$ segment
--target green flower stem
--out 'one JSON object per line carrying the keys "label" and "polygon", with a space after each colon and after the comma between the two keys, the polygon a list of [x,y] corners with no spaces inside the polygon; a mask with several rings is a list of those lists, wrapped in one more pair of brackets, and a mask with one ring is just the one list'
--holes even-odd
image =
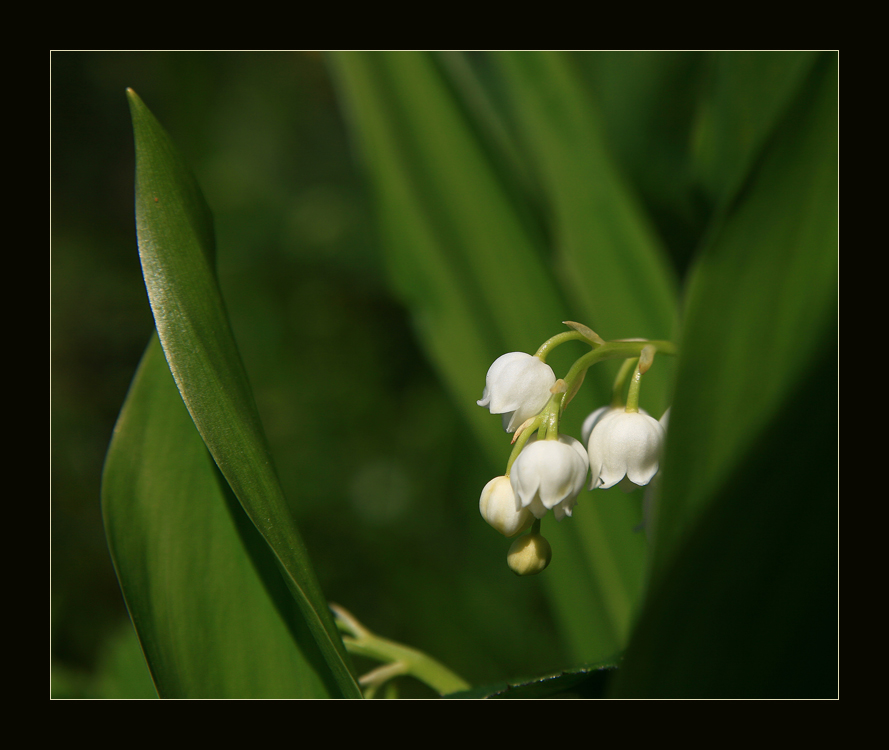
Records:
{"label": "green flower stem", "polygon": [[636,363],[634,375],[629,387],[626,408],[626,412],[638,412],[639,391],[642,375],[651,367],[656,350],[653,346],[649,345],[643,348],[639,358],[635,361]]}
{"label": "green flower stem", "polygon": [[564,381],[557,381],[557,386],[562,386],[559,390],[555,391],[541,413],[542,419],[541,430],[539,436],[543,439],[558,439],[558,433],[559,421],[563,407],[562,403],[567,394],[567,388]]}
{"label": "green flower stem", "polygon": [[586,343],[590,343],[588,339],[580,332],[572,330],[555,335],[542,344],[534,355],[542,361],[546,362],[546,356],[556,347],[568,341],[578,340]]}
{"label": "green flower stem", "polygon": [[593,365],[610,359],[627,358],[638,358],[645,346],[652,346],[656,351],[666,354],[675,355],[677,351],[676,347],[671,341],[609,341],[577,359],[564,379],[567,385],[567,392],[571,394],[573,384]]}
{"label": "green flower stem", "polygon": [[613,387],[611,407],[619,407],[624,405],[622,396],[626,380],[629,375],[637,366],[638,362],[638,358],[628,358],[622,365],[615,379]]}
{"label": "green flower stem", "polygon": [[626,412],[631,413],[638,413],[639,409],[639,395],[642,373],[638,364],[639,360],[636,360],[636,365],[632,380],[631,380],[628,391],[626,407]]}
{"label": "green flower stem", "polygon": [[605,342],[599,335],[583,324],[571,321],[563,321],[563,324],[568,326],[574,330],[556,335],[547,340],[538,350],[534,355],[544,362],[547,355],[552,349],[567,341],[578,340],[582,341],[594,347],[604,344]]}
{"label": "green flower stem", "polygon": [[349,653],[367,657],[384,662],[384,664],[361,677],[358,682],[366,691],[366,697],[372,697],[383,683],[397,676],[409,675],[423,682],[441,695],[468,689],[470,685],[463,679],[429,656],[417,650],[380,637],[367,630],[352,614],[337,605],[331,604],[339,629],[344,632],[343,641]]}

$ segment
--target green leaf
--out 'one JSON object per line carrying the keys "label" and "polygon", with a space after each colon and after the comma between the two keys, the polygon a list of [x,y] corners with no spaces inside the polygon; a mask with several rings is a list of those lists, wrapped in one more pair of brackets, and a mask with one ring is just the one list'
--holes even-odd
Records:
{"label": "green leaf", "polygon": [[615,696],[823,697],[836,694],[837,520],[836,403],[837,277],[837,72],[835,55],[821,55],[757,160],[694,269],[687,295],[686,314],[657,515],[651,591],[615,685]]}
{"label": "green leaf", "polygon": [[157,340],[153,337],[136,375],[117,424],[103,474],[103,514],[109,546],[124,596],[160,696],[167,698],[239,698],[328,697],[340,693],[284,582],[270,550],[251,524],[213,462],[182,401]]}
{"label": "green leaf", "polygon": [[345,651],[293,518],[280,488],[247,378],[235,344],[215,274],[213,229],[210,213],[196,183],[161,126],[137,96],[128,91],[136,141],[136,212],[140,257],[160,342],[185,406],[215,462],[246,513],[276,557],[289,588],[342,696],[359,697],[359,689],[347,666]]}

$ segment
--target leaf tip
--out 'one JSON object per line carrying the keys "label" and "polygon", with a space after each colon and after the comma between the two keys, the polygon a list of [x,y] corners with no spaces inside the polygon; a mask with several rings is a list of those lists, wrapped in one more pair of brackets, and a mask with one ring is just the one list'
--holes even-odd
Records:
{"label": "leaf tip", "polygon": [[137,93],[130,87],[126,87],[125,92],[129,103],[131,107],[142,104],[141,100]]}

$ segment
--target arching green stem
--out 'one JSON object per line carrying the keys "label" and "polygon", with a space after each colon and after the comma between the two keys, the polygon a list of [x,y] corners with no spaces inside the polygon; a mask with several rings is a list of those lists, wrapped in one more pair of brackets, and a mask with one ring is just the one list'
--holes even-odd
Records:
{"label": "arching green stem", "polygon": [[609,341],[580,357],[572,366],[564,379],[569,393],[570,393],[575,382],[588,368],[597,363],[611,359],[639,357],[643,349],[648,346],[661,353],[675,355],[677,350],[674,344],[669,341]]}
{"label": "arching green stem", "polygon": [[534,356],[545,362],[548,354],[556,347],[568,341],[578,340],[589,343],[585,337],[580,332],[574,331],[568,331],[555,335],[549,339],[540,346]]}

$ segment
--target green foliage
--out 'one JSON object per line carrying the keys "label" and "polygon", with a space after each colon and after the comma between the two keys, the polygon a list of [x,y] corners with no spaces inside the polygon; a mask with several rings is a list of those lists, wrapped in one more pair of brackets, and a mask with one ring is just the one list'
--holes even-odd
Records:
{"label": "green foliage", "polygon": [[[108,538],[127,602],[162,697],[234,696],[240,690],[260,696],[281,689],[296,695],[358,696],[358,689],[345,662],[345,651],[276,477],[250,387],[233,339],[216,278],[212,220],[201,192],[159,124],[134,93],[130,92],[137,153],[136,201],[137,230],[143,271],[168,369],[151,349],[126,403],[106,465],[103,498]],[[234,556],[247,577],[244,588],[257,587],[235,530],[244,520],[228,518],[225,500],[229,487],[248,517],[243,546],[254,549],[263,562],[253,561],[275,602],[281,601],[275,562],[301,613],[301,619],[267,606],[266,612],[248,612],[244,599],[230,587]],[[294,643],[285,638],[287,660],[283,660],[263,631],[279,629],[278,614],[291,624]],[[218,616],[225,601],[248,619],[241,630]],[[207,542],[222,543],[222,560],[196,542],[193,534],[207,531]],[[183,401],[203,442],[194,441],[189,421],[175,412]],[[206,588],[208,602],[195,596],[195,582]],[[165,502],[186,515],[173,521]],[[283,671],[283,685],[276,684],[278,676],[266,672]],[[198,609],[198,614],[181,615],[180,609]],[[155,527],[140,515],[146,512],[160,527]],[[218,634],[207,623],[223,623]],[[259,532],[268,546],[251,539]],[[175,383],[164,381],[165,373],[172,372]],[[227,483],[220,486],[216,466]],[[217,522],[229,527],[214,533]],[[187,657],[169,648],[175,643]],[[289,601],[276,606],[289,611]],[[146,576],[132,582],[130,574]]]}
{"label": "green foliage", "polygon": [[[335,53],[328,60],[374,204],[388,281],[411,320],[417,339],[494,474],[501,473],[510,449],[497,420],[476,405],[489,364],[504,351],[533,351],[566,320],[580,320],[608,339],[639,337],[677,340],[676,363],[660,354],[643,382],[642,406],[657,417],[672,406],[655,513],[640,534],[642,497],[611,490],[583,494],[571,520],[545,522],[554,562],[540,577],[571,664],[588,664],[539,679],[513,680],[452,697],[676,696],[681,697],[826,697],[836,693],[836,512],[835,395],[837,277],[837,63],[835,55],[807,53]],[[143,269],[157,330],[131,388],[107,460],[102,493],[106,531],[125,598],[161,697],[357,696],[357,685],[272,459],[217,281],[212,221],[200,191],[153,115],[131,94],[137,153],[137,224]],[[567,432],[577,434],[584,415],[607,400],[616,367],[595,366],[566,416]],[[458,502],[474,511],[477,495]]]}

